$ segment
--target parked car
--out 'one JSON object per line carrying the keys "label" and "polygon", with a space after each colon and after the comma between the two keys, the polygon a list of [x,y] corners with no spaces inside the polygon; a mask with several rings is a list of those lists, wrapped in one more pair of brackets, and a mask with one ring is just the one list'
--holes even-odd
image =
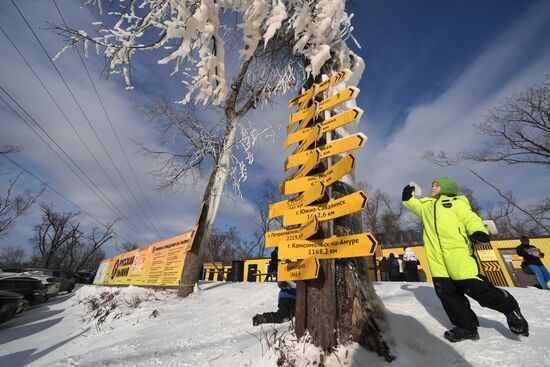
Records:
{"label": "parked car", "polygon": [[14,277],[9,277],[0,279],[0,290],[14,292],[23,296],[32,306],[43,302],[47,299],[47,290],[45,285],[39,279],[19,276]]}
{"label": "parked car", "polygon": [[27,301],[23,299],[23,296],[17,293],[12,292],[8,291],[0,290],[0,323],[7,321],[15,316],[18,312],[22,312],[21,309],[25,303],[28,305]]}
{"label": "parked car", "polygon": [[5,268],[0,270],[0,279],[2,278],[16,276],[21,273],[25,272],[27,270],[20,268]]}
{"label": "parked car", "polygon": [[81,271],[72,274],[76,277],[77,283],[89,284],[92,284],[96,274],[95,272]]}
{"label": "parked car", "polygon": [[47,292],[47,298],[56,296],[59,292],[61,284],[60,278],[55,277],[52,270],[43,268],[27,268],[25,272],[19,274],[19,276],[25,277],[29,277],[39,279],[45,285]]}
{"label": "parked car", "polygon": [[53,275],[61,280],[61,282],[59,292],[67,291],[68,293],[72,292],[75,286],[76,281],[74,277],[70,274],[65,271],[61,270],[53,270]]}

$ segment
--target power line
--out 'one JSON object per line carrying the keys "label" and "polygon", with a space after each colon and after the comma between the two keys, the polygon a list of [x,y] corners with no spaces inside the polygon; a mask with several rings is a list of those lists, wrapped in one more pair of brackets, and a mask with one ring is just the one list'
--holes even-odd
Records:
{"label": "power line", "polygon": [[[64,158],[60,156],[58,152],[25,120],[1,95],[0,98],[16,116],[20,118],[23,123],[33,131],[39,138],[78,178],[104,203],[108,208],[112,210],[90,185],[76,172],[72,166],[67,163]],[[68,159],[94,186],[116,209],[116,205],[114,205],[102,191],[80,167],[65,151],[42,127],[8,92],[0,85],[0,89],[18,106],[59,149]],[[122,214],[121,217],[130,227],[142,235],[141,231],[135,226]],[[117,217],[119,215],[113,211],[113,212]]]}
{"label": "power line", "polygon": [[[41,179],[18,163],[10,158],[6,155],[2,155],[3,159],[4,158],[22,170],[48,188],[68,202],[77,208],[83,213],[91,218],[102,226],[107,227],[107,226],[94,216],[75,203],[70,199],[58,191],[46,182]],[[132,242],[125,237],[115,232],[114,232],[116,236],[120,237],[127,242]]]}
{"label": "power line", "polygon": [[[12,5],[14,6],[25,23],[41,47],[42,50],[52,65],[64,84],[76,104],[104,151],[115,170],[121,178],[128,191],[131,192],[131,191],[128,185],[104,144],[94,128],[93,125],[84,111],[81,105],[57,67],[50,57],[45,47],[22,12],[13,0],[11,0]],[[118,188],[111,180],[107,174],[107,176],[115,189],[123,199],[134,214],[143,224],[147,225],[129,202],[123,197]]]}
{"label": "power line", "polygon": [[[16,50],[27,66],[37,79],[48,95],[72,129],[78,137],[80,141],[94,159],[96,163],[106,176],[106,173],[95,156],[91,151],[86,143],[68,118],[66,114],[52,94],[24,56],[4,29],[0,25],[0,30]],[[93,186],[98,190],[117,212],[115,215],[119,216],[129,222],[130,222],[128,218],[124,216],[123,212],[118,208],[98,186],[93,180],[86,175],[86,176]],[[25,121],[17,112],[11,109],[15,113],[25,122]],[[137,229],[137,227],[132,223],[133,228]],[[21,109],[23,108],[16,102]],[[112,211],[114,210],[107,205]],[[53,142],[53,138],[50,138]],[[7,104],[6,101],[3,102]],[[78,167],[78,165],[74,164]]]}
{"label": "power line", "polygon": [[[164,232],[166,232],[161,223],[157,215],[144,191],[141,185],[129,160],[110,117],[107,111],[94,82],[84,61],[78,49],[74,48],[80,60],[97,97],[99,102],[121,150],[128,166],[133,176],[135,181],[139,188],[151,212],[154,216]],[[52,0],[53,3],[62,21],[66,28],[69,28],[57,4],[56,0]],[[146,214],[148,220],[152,223]]]}

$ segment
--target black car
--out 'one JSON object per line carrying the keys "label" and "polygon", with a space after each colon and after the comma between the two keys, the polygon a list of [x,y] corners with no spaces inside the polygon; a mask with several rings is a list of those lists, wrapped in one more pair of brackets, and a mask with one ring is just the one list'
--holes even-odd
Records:
{"label": "black car", "polygon": [[24,299],[22,295],[18,293],[8,291],[0,290],[0,324],[14,317],[18,313],[23,312],[29,305],[28,301]]}
{"label": "black car", "polygon": [[53,275],[61,280],[61,282],[59,292],[66,291],[70,294],[72,292],[75,286],[76,281],[74,277],[72,275],[65,271],[61,270],[53,270]]}
{"label": "black car", "polygon": [[35,305],[44,302],[47,298],[47,290],[44,284],[40,280],[33,278],[19,276],[21,277],[12,277],[4,278],[0,279],[0,290],[11,291],[19,294],[23,296],[31,305]]}

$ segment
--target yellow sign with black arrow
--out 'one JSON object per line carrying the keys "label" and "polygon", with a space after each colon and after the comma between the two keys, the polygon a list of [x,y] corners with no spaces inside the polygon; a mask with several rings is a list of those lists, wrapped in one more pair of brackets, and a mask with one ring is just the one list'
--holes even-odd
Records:
{"label": "yellow sign with black arrow", "polygon": [[323,204],[309,206],[305,206],[300,208],[286,210],[283,214],[283,225],[286,226],[303,223],[315,216],[321,221],[332,219],[344,216],[364,209],[367,203],[368,199],[367,195],[362,191],[358,191],[356,192]]}
{"label": "yellow sign with black arrow", "polygon": [[355,157],[353,154],[349,154],[341,159],[327,170],[321,173],[310,176],[304,176],[290,177],[280,185],[280,190],[284,195],[288,195],[304,191],[316,182],[321,181],[327,187],[349,173],[354,169]]}
{"label": "yellow sign with black arrow", "polygon": [[[311,155],[303,165],[295,172],[291,175],[289,177],[290,180],[297,179],[306,176],[311,170],[317,166],[320,160],[320,158],[321,154],[319,149],[315,149],[315,153]],[[305,189],[301,191],[305,191]]]}
{"label": "yellow sign with black arrow", "polygon": [[333,130],[344,125],[352,122],[356,120],[359,120],[363,113],[363,109],[356,107],[336,115],[326,120],[318,122],[321,124],[323,133]]}
{"label": "yellow sign with black arrow", "polygon": [[329,87],[337,84],[346,80],[351,73],[349,69],[344,69],[325,81],[319,84],[315,84],[311,87],[305,92],[298,96],[290,100],[288,104],[288,108],[291,108],[296,105],[311,100],[316,94],[321,92],[325,90]]}
{"label": "yellow sign with black arrow", "polygon": [[289,117],[289,122],[287,128],[287,134],[296,123],[300,122],[298,130],[304,128],[311,119],[315,117],[318,112],[319,103],[317,102],[304,109],[298,111],[293,114]]}
{"label": "yellow sign with black arrow", "polygon": [[[304,151],[309,148],[312,144],[316,142],[319,137],[320,137],[322,132],[322,128],[320,124],[317,124],[312,127],[308,128],[309,132],[307,136],[300,143],[293,153],[294,154]],[[286,146],[285,149],[286,151]]]}
{"label": "yellow sign with black arrow", "polygon": [[318,277],[319,269],[319,260],[314,257],[308,257],[308,258],[301,260],[290,262],[283,263],[279,264],[277,274],[277,281],[295,281],[302,280],[315,279]]}
{"label": "yellow sign with black arrow", "polygon": [[297,197],[293,199],[280,201],[269,205],[269,212],[268,214],[270,219],[280,216],[287,210],[291,209],[295,209],[303,207],[315,201],[320,199],[324,194],[325,186],[320,182],[316,182],[316,184],[310,187]]}
{"label": "yellow sign with black arrow", "polygon": [[[321,159],[338,154],[357,149],[363,146],[368,138],[363,133],[357,133],[346,137],[332,141],[322,146],[317,147],[321,152]],[[295,166],[304,164],[311,154],[315,154],[315,150],[307,150],[296,154],[290,155],[285,162],[285,171]]]}
{"label": "yellow sign with black arrow", "polygon": [[285,241],[279,242],[279,258],[300,258],[315,257],[319,259],[330,259],[369,256],[373,255],[376,249],[377,241],[371,233],[363,233],[353,235],[323,239],[313,240],[301,240]]}
{"label": "yellow sign with black arrow", "polygon": [[319,223],[316,216],[312,216],[312,218],[305,223],[296,228],[290,229],[283,229],[274,231],[270,231],[265,233],[265,247],[276,247],[279,241],[302,240],[307,239],[312,236],[318,231],[318,227]]}

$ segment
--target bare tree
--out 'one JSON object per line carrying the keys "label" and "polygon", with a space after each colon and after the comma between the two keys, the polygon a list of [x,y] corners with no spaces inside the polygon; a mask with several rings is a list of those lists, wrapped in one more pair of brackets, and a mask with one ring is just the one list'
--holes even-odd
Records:
{"label": "bare tree", "polygon": [[259,193],[254,203],[256,208],[256,211],[253,217],[251,218],[258,227],[254,234],[256,240],[250,251],[254,248],[258,248],[257,255],[260,257],[264,257],[265,247],[265,233],[271,231],[282,228],[281,217],[271,218],[269,216],[269,204],[280,201],[282,196],[276,183],[271,180],[265,180]]}
{"label": "bare tree", "polygon": [[479,215],[481,214],[481,208],[477,199],[474,194],[474,190],[467,186],[460,186],[459,191],[465,196],[466,196],[470,204],[472,210]]}
{"label": "bare tree", "polygon": [[376,234],[382,234],[386,243],[395,243],[400,242],[399,235],[404,229],[402,205],[393,206],[390,195],[379,189],[375,189],[370,185],[363,183],[359,183],[358,187],[362,188],[367,194],[369,198],[368,205],[362,213],[362,219],[366,229]]}
{"label": "bare tree", "polygon": [[[13,179],[9,179],[8,186],[4,195],[0,195],[0,236],[5,235],[10,226],[21,216],[24,215],[42,193],[44,188],[39,192],[33,195],[29,190],[16,195],[15,191],[17,182],[21,175],[20,173]],[[0,148],[0,157],[17,151],[17,148],[12,146],[4,146]],[[1,171],[0,175],[3,175]]]}
{"label": "bare tree", "polygon": [[64,247],[67,242],[75,238],[75,232],[79,231],[80,224],[74,220],[78,214],[70,212],[62,213],[56,212],[52,204],[41,204],[42,218],[42,223],[34,227],[34,236],[33,240],[35,248],[39,257],[40,266],[47,268],[54,264],[56,255],[59,255],[58,251]]}
{"label": "bare tree", "polygon": [[211,235],[207,246],[206,261],[217,262],[231,262],[235,257],[235,247],[242,241],[238,232],[235,227],[230,227],[225,230],[215,229]]}
{"label": "bare tree", "polygon": [[465,154],[465,158],[483,162],[505,162],[509,164],[517,164],[524,163],[550,165],[550,76],[547,76],[543,82],[531,85],[521,92],[512,96],[490,111],[485,121],[479,125],[479,131],[490,138],[485,152],[472,152]]}
{"label": "bare tree", "polygon": [[139,247],[136,243],[129,241],[125,241],[127,242],[124,242],[119,245],[115,245],[117,249],[120,253],[123,253],[135,250],[139,248]]}
{"label": "bare tree", "polygon": [[7,245],[0,250],[0,267],[21,267],[25,264],[27,260],[27,256],[24,250],[21,246],[17,246]]}

